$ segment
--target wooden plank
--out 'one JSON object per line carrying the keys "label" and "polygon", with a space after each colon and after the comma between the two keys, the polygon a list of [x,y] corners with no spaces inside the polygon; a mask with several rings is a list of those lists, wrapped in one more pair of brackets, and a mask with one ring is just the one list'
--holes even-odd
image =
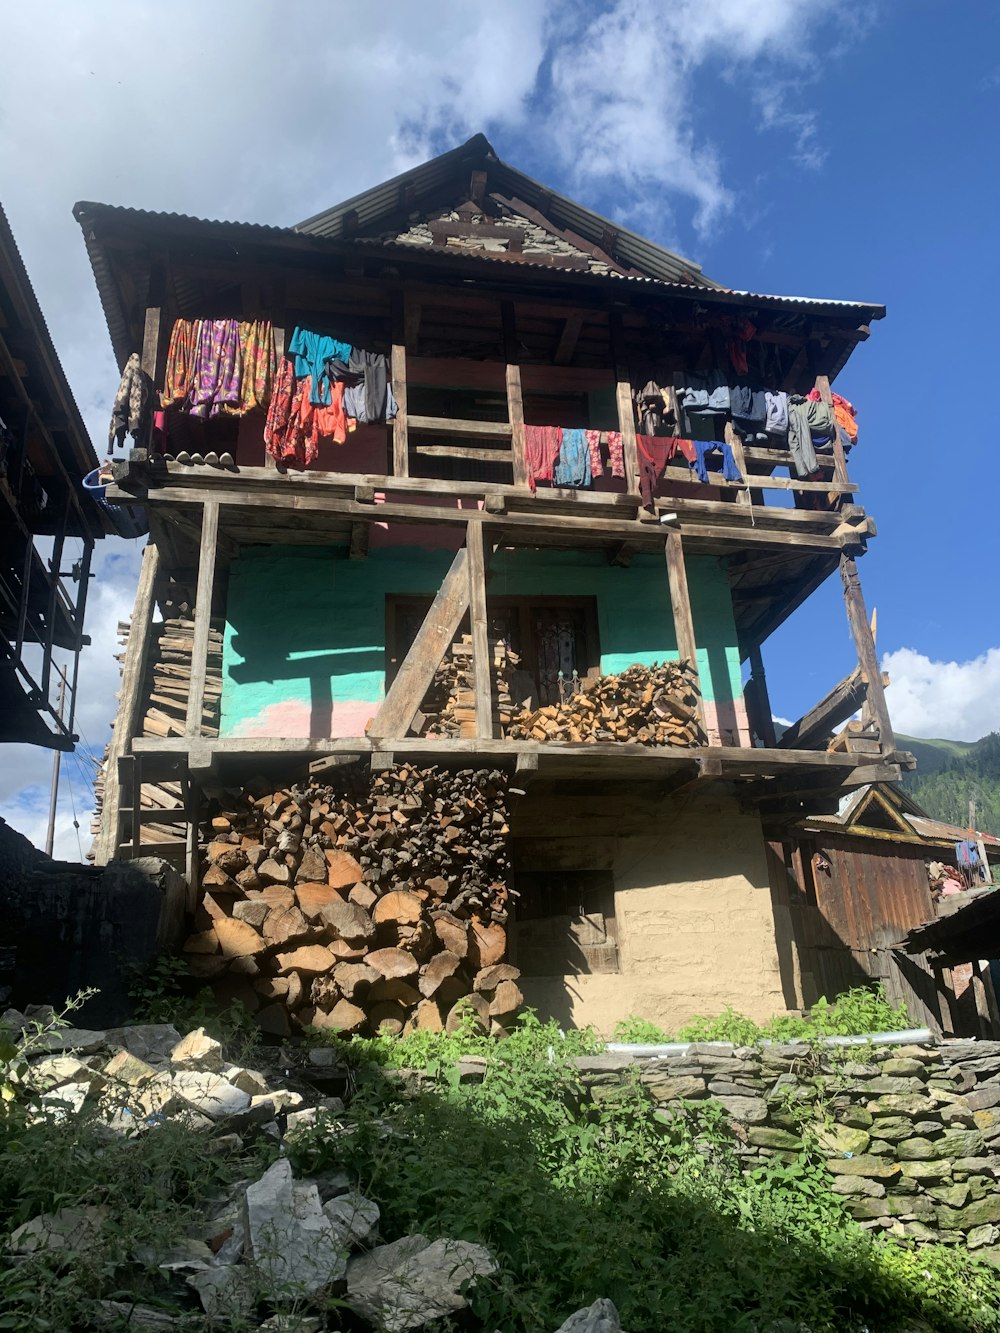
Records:
{"label": "wooden plank", "polygon": [[208,654],[215,575],[219,519],[219,502],[212,500],[204,503],[195,604],[191,670],[185,731],[188,736],[196,737],[201,735],[205,688],[208,665]]}
{"label": "wooden plank", "polygon": [[469,592],[468,551],[463,547],[455,555],[452,563],[421,626],[368,730],[369,737],[379,740],[405,737],[447,649],[453,641],[459,625],[469,606]]}
{"label": "wooden plank", "polygon": [[665,553],[671,603],[678,649],[681,660],[689,662],[693,668],[698,685],[699,698],[697,711],[700,725],[704,728],[705,722],[702,690],[698,665],[696,644],[681,533],[668,530],[666,534]]}
{"label": "wooden plank", "polygon": [[813,748],[811,743],[823,741],[836,726],[845,720],[858,709],[867,694],[868,681],[860,669],[856,669],[831,689],[824,698],[799,719],[786,729],[778,743],[781,748]]}
{"label": "wooden plank", "polygon": [[585,317],[583,310],[574,310],[565,319],[560,338],[553,357],[554,363],[562,366],[569,365],[572,361]]}
{"label": "wooden plank", "polygon": [[521,372],[519,364],[518,343],[515,306],[512,301],[503,301],[501,305],[502,338],[505,363],[505,383],[512,452],[514,486],[528,490],[529,480],[527,460]]}
{"label": "wooden plank", "polygon": [[352,524],[349,549],[349,560],[364,560],[368,555],[371,527],[369,523],[357,522]]}
{"label": "wooden plank", "polygon": [[512,426],[510,422],[493,422],[469,419],[446,418],[421,415],[411,415],[408,419],[408,428],[416,432],[428,432],[440,434],[456,434],[494,437],[500,439],[509,438],[512,434]]}
{"label": "wooden plank", "polygon": [[635,423],[635,415],[630,374],[625,355],[624,333],[621,314],[615,310],[610,317],[610,328],[612,349],[615,366],[616,403],[619,429],[622,439],[627,491],[636,495],[639,490],[639,470]]}
{"label": "wooden plank", "polygon": [[393,392],[398,407],[392,426],[393,454],[393,474],[398,477],[407,477],[408,471],[407,361],[406,341],[406,307],[404,291],[397,289],[391,295],[392,344],[391,349],[391,376]]}
{"label": "wooden plank", "polygon": [[470,523],[467,528],[466,542],[469,586],[469,599],[473,654],[473,674],[477,737],[493,738],[492,699],[492,655],[489,647],[483,530],[482,524]]}
{"label": "wooden plank", "polygon": [[761,738],[767,748],[774,748],[777,744],[772,711],[766,681],[766,677],[759,643],[750,648],[749,657],[759,712],[759,720],[761,731]]}
{"label": "wooden plank", "polygon": [[133,609],[111,742],[105,766],[105,779],[100,831],[95,850],[96,864],[106,864],[117,852],[121,795],[119,760],[129,754],[131,741],[138,727],[142,702],[150,635],[160,563],[159,548],[154,544],[146,544]]}
{"label": "wooden plank", "polygon": [[865,605],[855,560],[852,555],[845,553],[841,557],[840,564],[846,611],[857,651],[860,668],[868,680],[867,702],[879,730],[879,738],[883,754],[895,751],[895,739],[882,684],[882,675],[878,662],[868,614]]}
{"label": "wooden plank", "polygon": [[414,445],[412,451],[415,455],[435,457],[445,457],[488,462],[513,463],[513,451],[509,449],[478,448],[470,446],[449,445],[431,446],[420,446]]}
{"label": "wooden plank", "polygon": [[[724,439],[731,447],[736,465],[745,480],[748,476],[742,438],[728,419],[724,427]],[[741,490],[737,496],[737,503],[746,506],[752,505],[752,498],[748,490]],[[761,485],[766,486],[768,482],[762,481]]]}

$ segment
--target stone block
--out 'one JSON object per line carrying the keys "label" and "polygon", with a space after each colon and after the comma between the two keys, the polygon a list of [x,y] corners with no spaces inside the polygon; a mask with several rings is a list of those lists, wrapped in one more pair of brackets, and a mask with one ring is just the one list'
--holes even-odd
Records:
{"label": "stone block", "polygon": [[948,1129],[935,1142],[935,1155],[945,1156],[955,1158],[970,1156],[974,1156],[981,1152],[984,1146],[983,1135],[977,1130]]}
{"label": "stone block", "polygon": [[678,1077],[662,1078],[647,1084],[651,1096],[658,1102],[666,1102],[674,1100],[701,1099],[707,1097],[707,1090],[702,1077],[691,1076],[687,1077]]}
{"label": "stone block", "polygon": [[939,1210],[939,1219],[942,1225],[966,1232],[977,1226],[1000,1223],[1000,1193],[991,1192],[988,1196],[970,1203],[961,1209],[953,1210],[942,1206]]}
{"label": "stone block", "polygon": [[855,1175],[878,1179],[893,1180],[901,1175],[900,1163],[868,1154],[861,1154],[851,1158],[835,1158],[827,1160],[827,1167],[834,1175]]}
{"label": "stone block", "polygon": [[750,1142],[759,1147],[799,1151],[802,1146],[801,1138],[795,1134],[783,1129],[766,1126],[752,1126],[747,1133]]}
{"label": "stone block", "polygon": [[207,1034],[204,1028],[198,1028],[188,1034],[177,1043],[170,1053],[171,1064],[177,1069],[200,1070],[219,1073],[225,1063],[221,1044]]}
{"label": "stone block", "polygon": [[941,1181],[950,1178],[951,1172],[951,1164],[948,1159],[942,1160],[919,1160],[903,1161],[902,1166],[902,1173],[904,1178],[915,1180],[930,1180]]}
{"label": "stone block", "polygon": [[922,1078],[925,1074],[925,1062],[919,1059],[904,1057],[897,1054],[886,1059],[881,1065],[881,1073],[886,1076],[907,1077],[915,1077]]}
{"label": "stone block", "polygon": [[833,1192],[840,1195],[851,1196],[867,1196],[875,1198],[885,1197],[886,1193],[886,1186],[878,1181],[864,1176],[837,1176],[830,1183]]}
{"label": "stone block", "polygon": [[953,1183],[945,1185],[931,1186],[926,1189],[928,1196],[952,1209],[960,1209],[968,1202],[970,1195],[969,1185],[965,1183]]}
{"label": "stone block", "polygon": [[870,1143],[870,1135],[863,1130],[840,1124],[820,1127],[817,1131],[817,1140],[825,1152],[832,1154],[864,1154]]}
{"label": "stone block", "polygon": [[718,1096],[716,1099],[734,1119],[744,1124],[760,1124],[768,1119],[768,1108],[763,1099],[746,1095],[732,1095],[730,1096]]}
{"label": "stone block", "polygon": [[940,1155],[945,1151],[942,1147],[940,1138],[933,1142],[925,1137],[915,1137],[899,1141],[895,1146],[895,1152],[901,1161],[924,1160],[930,1160]]}

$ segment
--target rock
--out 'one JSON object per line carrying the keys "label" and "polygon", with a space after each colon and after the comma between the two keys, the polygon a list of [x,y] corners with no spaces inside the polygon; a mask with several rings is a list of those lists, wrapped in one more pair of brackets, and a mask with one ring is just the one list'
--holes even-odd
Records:
{"label": "rock", "polygon": [[975,1129],[977,1125],[975,1114],[964,1097],[961,1101],[943,1106],[940,1111],[941,1119],[945,1127],[963,1127]]}
{"label": "rock", "polygon": [[1000,1105],[1000,1081],[993,1084],[985,1084],[971,1090],[965,1094],[965,1100],[970,1109],[974,1111],[989,1109]]}
{"label": "rock", "polygon": [[969,1130],[949,1129],[935,1141],[935,1155],[956,1158],[977,1155],[984,1147],[983,1135],[977,1130]]}
{"label": "rock", "polygon": [[831,1188],[834,1193],[841,1195],[868,1196],[876,1198],[884,1197],[886,1193],[886,1187],[877,1181],[864,1176],[848,1176],[836,1176],[831,1182]]}
{"label": "rock", "polygon": [[263,1293],[272,1303],[288,1303],[317,1294],[344,1277],[348,1267],[333,1223],[324,1213],[315,1183],[294,1181],[290,1162],[279,1158],[258,1181],[247,1189],[244,1204],[244,1222],[247,1239],[247,1253],[254,1263]]}
{"label": "rock", "polygon": [[93,1327],[99,1329],[119,1330],[123,1328],[145,1330],[177,1329],[177,1321],[173,1314],[144,1305],[108,1300],[100,1300],[93,1303]]}
{"label": "rock", "polygon": [[961,1209],[969,1199],[970,1191],[967,1183],[955,1183],[953,1184],[931,1187],[926,1190],[928,1196],[952,1209]]}
{"label": "rock", "polygon": [[740,1095],[720,1096],[715,1098],[735,1120],[745,1124],[760,1124],[768,1119],[768,1110],[766,1102],[761,1098],[750,1096]]}
{"label": "rock", "polygon": [[214,1121],[246,1111],[250,1105],[250,1096],[217,1074],[205,1071],[181,1070],[172,1076],[170,1082],[173,1093],[194,1109]]}
{"label": "rock", "polygon": [[180,1039],[181,1033],[171,1024],[139,1024],[132,1026],[109,1029],[105,1035],[108,1046],[120,1046],[142,1059],[154,1064],[168,1060],[170,1052]]}
{"label": "rock", "polygon": [[749,1129],[748,1134],[749,1141],[756,1146],[783,1150],[798,1151],[802,1149],[802,1141],[797,1135],[786,1130],[772,1127],[754,1126]]}
{"label": "rock", "polygon": [[648,1081],[644,1076],[642,1081],[647,1083],[650,1095],[656,1102],[665,1102],[680,1099],[698,1099],[707,1097],[707,1091],[703,1078],[696,1076],[681,1076],[679,1077],[657,1077]]}
{"label": "rock", "polygon": [[206,1315],[210,1318],[222,1320],[231,1325],[248,1315],[253,1307],[255,1295],[253,1277],[249,1269],[241,1266],[228,1265],[202,1269],[187,1277],[188,1284],[197,1291]]}
{"label": "rock", "polygon": [[969,1175],[1000,1175],[1000,1156],[969,1156],[955,1159],[952,1164],[954,1172]]}
{"label": "rock", "polygon": [[993,1245],[1000,1235],[1000,1229],[991,1224],[973,1227],[968,1233],[966,1243],[970,1250],[979,1248],[986,1245]]}
{"label": "rock", "polygon": [[104,1031],[70,1028],[62,1028],[43,1032],[31,1037],[32,1055],[44,1053],[93,1053],[108,1045],[107,1035]]}
{"label": "rock", "polygon": [[902,1173],[904,1178],[915,1180],[942,1180],[951,1176],[951,1162],[947,1160],[910,1160],[902,1162]]}
{"label": "rock", "polygon": [[623,1333],[616,1307],[609,1299],[600,1298],[589,1307],[579,1310],[568,1318],[555,1333]]}
{"label": "rock", "polygon": [[935,1098],[914,1093],[886,1094],[869,1103],[867,1108],[875,1117],[904,1115],[913,1118],[935,1114],[938,1103]]}
{"label": "rock", "polygon": [[828,1169],[835,1175],[852,1175],[881,1179],[894,1179],[902,1173],[900,1164],[884,1158],[863,1154],[850,1158],[835,1158],[827,1162]]}
{"label": "rock", "polygon": [[335,1197],[323,1204],[323,1211],[333,1226],[339,1248],[346,1251],[365,1242],[378,1225],[380,1214],[379,1206],[356,1190],[351,1190]]}
{"label": "rock", "polygon": [[17,1227],[10,1236],[7,1247],[12,1254],[28,1255],[47,1250],[74,1250],[81,1253],[90,1251],[98,1244],[100,1231],[109,1211],[105,1206],[92,1205],[80,1207],[68,1207],[49,1214],[42,1214]]}
{"label": "rock", "polygon": [[54,1089],[66,1084],[86,1084],[92,1085],[103,1083],[104,1075],[100,1071],[92,1069],[74,1056],[55,1055],[33,1062],[30,1068],[30,1083],[41,1091]]}
{"label": "rock", "polygon": [[938,1214],[941,1225],[965,1231],[978,1226],[1000,1223],[1000,1194],[993,1192],[983,1198],[975,1201],[958,1210],[954,1210],[941,1206]]}
{"label": "rock", "polygon": [[[888,1215],[897,1217],[910,1216],[931,1220],[935,1218],[935,1211],[932,1203],[925,1195],[898,1195],[889,1193],[883,1202],[884,1212]],[[908,1186],[912,1189],[912,1185],[908,1182]]]}
{"label": "rock", "polygon": [[268,1085],[263,1076],[257,1071],[227,1064],[221,1071],[224,1078],[235,1087],[251,1096],[266,1095],[269,1091]]}
{"label": "rock", "polygon": [[916,1137],[898,1141],[895,1146],[895,1153],[901,1161],[928,1160],[940,1155],[943,1151],[940,1139],[934,1142],[922,1137]]}
{"label": "rock", "polygon": [[103,1074],[108,1081],[133,1087],[140,1087],[156,1076],[157,1071],[144,1061],[125,1050],[119,1050],[104,1067]]}
{"label": "rock", "polygon": [[198,1028],[185,1036],[170,1052],[170,1062],[176,1069],[221,1072],[225,1062],[221,1044],[207,1034],[204,1028]]}
{"label": "rock", "polygon": [[582,1074],[591,1073],[619,1072],[633,1067],[635,1062],[632,1056],[609,1053],[574,1057],[569,1063]]}
{"label": "rock", "polygon": [[368,912],[356,904],[338,899],[323,906],[320,913],[321,919],[342,939],[349,942],[362,942],[373,938],[375,926]]}
{"label": "rock", "polygon": [[328,885],[333,888],[349,888],[363,880],[363,870],[359,863],[347,852],[336,849],[332,849],[325,852],[326,870],[326,880]]}
{"label": "rock", "polygon": [[347,1268],[348,1301],[355,1311],[387,1333],[403,1333],[466,1307],[467,1302],[460,1288],[496,1271],[496,1265],[486,1248],[465,1241],[444,1239],[432,1243],[423,1235],[408,1236],[351,1260]]}
{"label": "rock", "polygon": [[869,1116],[869,1123],[872,1127],[872,1133],[877,1132],[880,1139],[892,1143],[914,1137],[914,1122],[905,1116],[880,1116],[877,1121],[866,1112]]}
{"label": "rock", "polygon": [[817,1132],[817,1139],[820,1145],[826,1152],[840,1154],[863,1154],[870,1144],[870,1135],[863,1130],[840,1124],[820,1127]]}
{"label": "rock", "polygon": [[1000,1133],[1000,1108],[988,1108],[971,1112],[973,1126],[986,1137],[992,1138]]}
{"label": "rock", "polygon": [[[850,1106],[842,1111],[839,1117],[841,1123],[854,1128],[867,1129],[873,1125],[874,1118],[870,1112],[861,1106]],[[884,1132],[880,1123],[880,1134],[883,1138],[887,1137]]]}
{"label": "rock", "polygon": [[845,1206],[850,1215],[858,1221],[888,1217],[884,1199],[863,1197],[864,1198],[845,1198]]}
{"label": "rock", "polygon": [[901,1056],[897,1054],[896,1056],[887,1058],[881,1065],[881,1073],[888,1076],[923,1076],[925,1072],[925,1062],[920,1059]]}
{"label": "rock", "polygon": [[924,1089],[922,1079],[916,1078],[887,1077],[880,1075],[868,1081],[866,1088],[866,1092],[878,1095],[919,1093]]}

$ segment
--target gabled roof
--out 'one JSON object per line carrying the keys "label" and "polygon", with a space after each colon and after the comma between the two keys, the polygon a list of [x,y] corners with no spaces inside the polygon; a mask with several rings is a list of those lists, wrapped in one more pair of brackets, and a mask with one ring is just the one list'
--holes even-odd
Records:
{"label": "gabled roof", "polygon": [[[927,846],[929,850],[951,847],[968,836],[967,830],[932,818],[904,789],[891,783],[879,782],[859,787],[844,797],[836,814],[811,816],[802,822],[811,829],[848,833],[862,837],[868,836]],[[1000,839],[989,834],[981,834],[988,853],[994,853],[1000,861]]]}
{"label": "gabled roof", "polygon": [[[485,172],[481,198],[488,217],[496,208],[521,217],[538,228],[537,214],[544,219],[542,230],[563,232],[567,255],[587,256],[594,260],[590,271],[649,277],[663,282],[700,285],[709,290],[724,288],[702,274],[700,266],[552,190],[502,160],[484,135],[476,134],[465,143],[297,224],[296,231],[332,239],[377,239],[388,245],[400,244],[407,231],[447,205],[460,204],[471,197],[472,172]],[[532,250],[527,250],[523,262],[531,262]]]}

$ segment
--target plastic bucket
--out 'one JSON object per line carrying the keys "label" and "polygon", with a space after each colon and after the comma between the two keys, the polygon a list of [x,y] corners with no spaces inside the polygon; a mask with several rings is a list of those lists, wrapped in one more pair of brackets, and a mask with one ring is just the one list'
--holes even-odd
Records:
{"label": "plastic bucket", "polygon": [[94,500],[106,513],[109,521],[117,534],[125,539],[132,539],[145,535],[149,530],[148,514],[144,507],[138,506],[127,506],[111,504],[105,500],[106,485],[99,480],[99,469],[94,469],[83,478],[82,485],[90,493]]}

